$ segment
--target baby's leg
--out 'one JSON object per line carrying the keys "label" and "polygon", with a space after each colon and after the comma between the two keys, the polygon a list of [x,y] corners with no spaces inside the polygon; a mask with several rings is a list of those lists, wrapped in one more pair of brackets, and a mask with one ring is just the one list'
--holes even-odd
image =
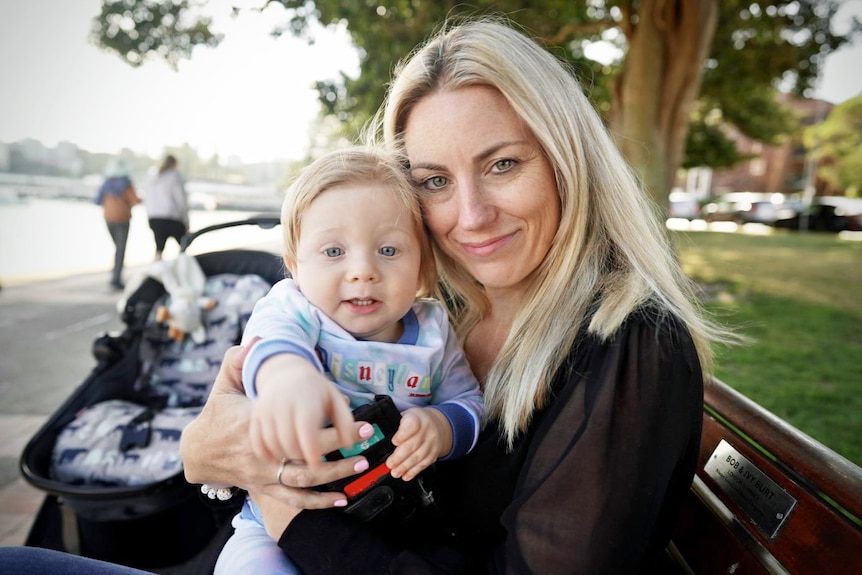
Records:
{"label": "baby's leg", "polygon": [[301,575],[299,570],[288,558],[273,539],[266,532],[258,509],[250,499],[246,499],[242,509],[234,518],[232,522],[235,532],[226,543],[220,554],[214,570],[214,575],[266,574],[279,575]]}

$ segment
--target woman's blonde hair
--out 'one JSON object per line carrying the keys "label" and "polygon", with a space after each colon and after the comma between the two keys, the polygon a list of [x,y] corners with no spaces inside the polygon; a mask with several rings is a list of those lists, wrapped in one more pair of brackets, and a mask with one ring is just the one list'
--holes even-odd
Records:
{"label": "woman's blonde hair", "polygon": [[[375,120],[374,133],[381,133],[386,145],[403,153],[403,131],[414,105],[433,92],[479,85],[498,89],[539,142],[554,171],[561,204],[561,222],[550,249],[539,268],[505,342],[483,385],[488,415],[499,417],[508,444],[527,426],[535,409],[547,401],[552,377],[565,360],[584,321],[589,321],[588,331],[607,341],[634,310],[650,301],[663,312],[677,316],[687,326],[694,340],[704,374],[709,375],[712,363],[711,341],[725,338],[726,332],[706,321],[698,305],[692,285],[680,267],[654,203],[649,200],[572,73],[565,65],[532,39],[499,18],[485,18],[445,27],[398,66],[384,105]],[[460,336],[464,338],[490,308],[481,285],[434,244],[443,289],[451,296],[453,321]]]}
{"label": "woman's blonde hair", "polygon": [[412,182],[398,159],[381,148],[370,146],[358,146],[329,152],[302,169],[286,193],[282,206],[281,215],[284,244],[284,261],[290,267],[297,257],[297,248],[300,237],[302,216],[314,200],[325,191],[345,185],[372,185],[379,189],[391,191],[391,199],[406,208],[410,214],[420,246],[420,286],[416,297],[435,296],[438,292],[438,280],[433,251],[421,215],[421,211]]}

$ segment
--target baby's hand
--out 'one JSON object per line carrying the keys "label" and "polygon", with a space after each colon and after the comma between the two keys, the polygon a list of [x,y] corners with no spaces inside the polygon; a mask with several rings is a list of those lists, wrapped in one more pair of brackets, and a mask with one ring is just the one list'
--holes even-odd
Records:
{"label": "baby's hand", "polygon": [[258,398],[254,401],[250,429],[253,452],[260,457],[277,461],[283,457],[289,460],[304,460],[311,468],[321,463],[320,434],[327,421],[332,421],[344,445],[351,445],[353,435],[353,417],[343,396],[331,382],[321,374],[305,359],[288,354],[282,354],[266,360],[259,370],[257,380]]}
{"label": "baby's hand", "polygon": [[432,408],[412,408],[403,412],[398,430],[391,440],[396,449],[387,459],[386,464],[391,470],[391,475],[396,478],[401,477],[406,481],[411,480],[439,458],[450,452],[453,440],[451,427],[447,419],[439,410]]}

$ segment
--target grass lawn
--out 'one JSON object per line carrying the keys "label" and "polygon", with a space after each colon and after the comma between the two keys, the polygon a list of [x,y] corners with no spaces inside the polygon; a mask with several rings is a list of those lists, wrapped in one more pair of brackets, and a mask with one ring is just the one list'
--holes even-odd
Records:
{"label": "grass lawn", "polygon": [[843,240],[834,234],[775,232],[769,235],[704,231],[673,231],[673,236],[686,272],[694,279],[707,286],[712,294],[706,308],[722,323],[731,326],[754,340],[750,345],[718,349],[716,376],[767,409],[857,464],[862,466],[862,241]]}

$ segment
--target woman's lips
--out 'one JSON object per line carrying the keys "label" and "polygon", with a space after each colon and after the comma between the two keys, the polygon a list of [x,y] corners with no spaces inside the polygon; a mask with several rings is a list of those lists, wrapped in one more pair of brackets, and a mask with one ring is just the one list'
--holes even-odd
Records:
{"label": "woman's lips", "polygon": [[509,234],[481,242],[469,242],[461,243],[461,245],[468,254],[479,257],[490,257],[507,244],[514,234]]}

